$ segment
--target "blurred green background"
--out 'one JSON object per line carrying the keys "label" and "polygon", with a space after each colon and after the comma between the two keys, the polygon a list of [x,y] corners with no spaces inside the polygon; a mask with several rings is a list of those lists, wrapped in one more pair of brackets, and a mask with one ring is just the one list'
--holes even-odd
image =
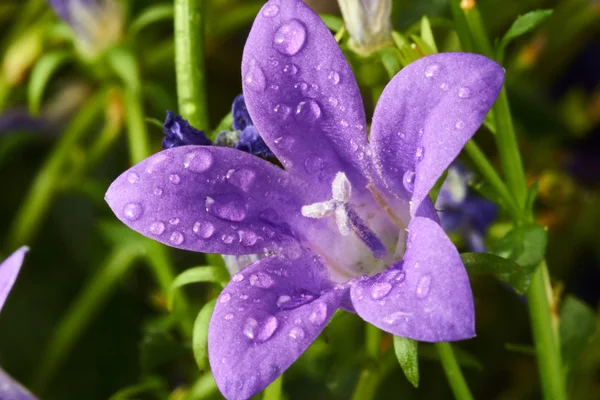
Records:
{"label": "blurred green background", "polygon": [[[220,290],[215,284],[188,285],[189,315],[170,314],[166,305],[167,270],[175,274],[189,267],[217,262],[204,256],[149,243],[120,224],[103,201],[104,192],[112,180],[131,165],[127,130],[147,131],[152,152],[159,151],[163,130],[155,123],[164,119],[166,110],[177,111],[172,9],[172,1],[131,0],[86,17],[103,18],[93,26],[85,19],[88,36],[60,21],[45,0],[0,0],[0,188],[0,231],[2,259],[23,243],[32,248],[0,318],[0,366],[44,399],[107,399],[121,389],[142,384],[149,390],[120,399],[181,399],[203,373],[195,364],[189,340],[178,328],[179,319],[192,318]],[[598,316],[600,293],[600,2],[589,0],[481,0],[477,2],[490,37],[501,37],[518,15],[537,9],[554,9],[554,13],[539,28],[511,43],[506,52],[507,86],[529,182],[539,181],[540,192],[536,205],[536,220],[549,229],[547,260],[558,294],[580,298]],[[536,359],[532,354],[527,308],[522,299],[490,277],[473,277],[478,338],[457,344],[467,381],[477,399],[540,399]],[[369,363],[363,347],[364,323],[354,315],[344,314],[334,320],[308,352],[284,375],[285,398],[351,399],[358,376]],[[199,127],[211,133],[230,110],[232,99],[241,92],[240,65],[243,46],[252,21],[264,2],[249,0],[207,0],[205,5],[207,97],[211,126]],[[432,346],[420,346],[421,386],[416,390],[407,382],[390,350],[392,336],[383,336],[381,361],[371,367],[383,371],[381,383],[372,395],[378,399],[446,399],[452,396]],[[449,4],[446,0],[393,0],[393,28],[404,33],[418,33],[421,16],[429,17],[440,51],[456,49],[458,41],[453,28]],[[582,343],[569,358],[569,392],[572,399],[600,399],[600,336],[574,338]],[[378,59],[349,54],[370,116],[374,104],[368,93],[390,79]],[[340,15],[335,1],[314,0],[309,3],[319,12]],[[476,138],[493,162],[497,162],[491,136],[481,133]],[[491,241],[502,236],[508,227],[501,216],[488,232]],[[210,390],[194,398],[220,398],[218,392]],[[141,110],[143,127],[130,116]],[[72,311],[76,317],[65,323],[64,316]]]}

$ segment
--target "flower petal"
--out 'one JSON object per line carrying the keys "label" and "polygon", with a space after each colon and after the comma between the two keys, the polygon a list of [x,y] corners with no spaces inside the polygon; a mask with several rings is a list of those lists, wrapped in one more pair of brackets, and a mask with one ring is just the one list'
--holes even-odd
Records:
{"label": "flower petal", "polygon": [[36,400],[36,397],[32,394],[24,387],[16,381],[0,368],[0,399],[7,400]]}
{"label": "flower petal", "polygon": [[504,69],[495,62],[481,55],[465,53],[442,53],[422,58],[412,63],[400,71],[385,88],[375,110],[371,132],[375,161],[386,185],[399,197],[412,200],[413,214],[443,172],[458,155],[465,144],[477,130],[500,91],[504,75]]}
{"label": "flower petal", "polygon": [[219,297],[209,325],[208,345],[211,368],[221,393],[228,399],[247,399],[264,388],[281,374],[304,352],[320,333],[338,307],[346,291],[338,288],[331,288],[331,284],[324,277],[324,267],[316,256],[306,253],[293,260],[278,256],[267,257],[249,266],[234,276]]}
{"label": "flower petal", "polygon": [[11,289],[15,282],[23,262],[25,254],[29,251],[29,247],[23,246],[16,251],[4,261],[0,265],[0,310],[1,310]]}
{"label": "flower petal", "polygon": [[362,99],[351,69],[332,35],[319,17],[300,0],[271,0],[263,8],[255,20],[244,50],[242,69],[244,96],[248,110],[256,127],[268,146],[279,159],[287,170],[304,181],[306,191],[312,196],[311,202],[327,200],[334,175],[343,170],[356,188],[364,188],[367,183],[362,172],[365,161],[366,127]]}
{"label": "flower petal", "polygon": [[289,226],[294,226],[290,218],[300,217],[300,208],[287,173],[279,168],[259,158],[234,149],[218,147],[192,146],[183,146],[162,151],[144,160],[125,172],[112,183],[106,195],[106,200],[117,217],[131,228],[146,236],[171,246],[194,251],[227,254],[255,254],[290,246],[297,246]]}
{"label": "flower petal", "polygon": [[427,342],[450,341],[470,338],[474,336],[474,312],[472,295],[467,274],[457,250],[438,224],[427,218],[417,217],[410,223],[409,230],[408,248],[403,261],[392,266],[382,273],[355,283],[351,289],[351,296],[356,312],[365,320],[392,334]]}

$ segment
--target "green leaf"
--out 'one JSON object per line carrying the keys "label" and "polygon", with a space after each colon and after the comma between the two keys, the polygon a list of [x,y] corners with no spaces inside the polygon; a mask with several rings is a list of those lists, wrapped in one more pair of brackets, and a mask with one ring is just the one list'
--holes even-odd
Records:
{"label": "green leaf", "polygon": [[330,30],[334,32],[338,32],[342,28],[344,24],[343,20],[339,17],[334,15],[326,14],[321,14],[319,15],[325,24]]}
{"label": "green leaf", "polygon": [[394,350],[399,363],[408,381],[416,388],[418,387],[419,383],[418,348],[418,342],[412,339],[396,336],[393,337]]}
{"label": "green leaf", "polygon": [[536,181],[530,188],[528,192],[528,195],[526,199],[526,203],[525,210],[530,212],[531,215],[533,215],[533,209],[535,201],[539,193],[539,181]]}
{"label": "green leaf", "polygon": [[421,20],[421,39],[430,46],[434,53],[438,53],[438,50],[435,41],[430,22],[427,16],[423,16]]}
{"label": "green leaf", "polygon": [[469,274],[477,275],[482,274],[491,274],[501,281],[510,285],[518,292],[522,294],[527,290],[531,278],[528,276],[529,281],[523,278],[527,274],[527,270],[515,262],[498,256],[493,254],[485,253],[462,253],[461,257],[466,268]]}
{"label": "green leaf", "polygon": [[58,71],[64,64],[72,58],[72,54],[67,51],[57,51],[43,55],[32,69],[28,85],[28,100],[29,112],[33,115],[38,115],[44,92],[54,73]]}
{"label": "green leaf", "polygon": [[416,35],[410,35],[410,37],[422,52],[424,54],[418,54],[421,56],[431,55],[436,53],[436,51],[426,42],[420,37]]}
{"label": "green leaf", "polygon": [[172,307],[173,298],[178,288],[193,283],[198,283],[202,282],[215,283],[223,287],[228,283],[229,277],[225,270],[221,267],[211,266],[200,266],[198,267],[190,268],[180,274],[173,280],[168,296],[168,306],[170,310]]}
{"label": "green leaf", "polygon": [[172,4],[155,4],[144,9],[133,21],[130,26],[130,37],[134,37],[144,28],[157,22],[160,22],[164,20],[172,20],[174,15],[174,8]]}
{"label": "green leaf", "polygon": [[222,255],[220,254],[205,253],[206,261],[208,265],[215,266],[219,266],[223,268],[226,268],[225,262]]}
{"label": "green leaf", "polygon": [[216,303],[216,299],[213,300],[204,305],[197,317],[194,324],[192,343],[194,356],[197,364],[200,370],[206,370],[209,368],[208,363],[208,346],[207,342],[208,338],[208,325]]}
{"label": "green leaf", "polygon": [[429,194],[433,204],[435,204],[440,191],[442,186],[446,179],[448,175],[448,169],[446,169],[439,179],[436,182],[432,189],[431,189]]}
{"label": "green leaf", "polygon": [[596,331],[596,317],[594,311],[583,302],[572,296],[567,296],[562,305],[560,316],[560,323],[559,327],[562,357],[564,365],[567,366],[577,360],[590,342],[592,337]]}
{"label": "green leaf", "polygon": [[498,57],[501,61],[505,49],[508,44],[516,38],[527,33],[532,31],[547,19],[552,14],[553,10],[536,10],[518,17],[503,37],[498,48]]}
{"label": "green leaf", "polygon": [[547,232],[545,228],[535,224],[528,224],[515,227],[499,240],[490,248],[490,252],[516,262],[526,270],[519,276],[517,281],[512,281],[511,286],[520,293],[525,293],[531,282],[531,278],[537,267],[544,258],[547,242]]}
{"label": "green leaf", "polygon": [[159,393],[163,396],[168,396],[168,385],[161,377],[155,376],[146,377],[143,382],[132,385],[121,389],[110,397],[109,400],[128,400],[138,398],[140,394],[151,393],[155,394]]}
{"label": "green leaf", "polygon": [[390,79],[394,77],[400,70],[401,66],[399,62],[399,56],[398,51],[395,47],[391,46],[386,46],[378,51],[381,61]]}

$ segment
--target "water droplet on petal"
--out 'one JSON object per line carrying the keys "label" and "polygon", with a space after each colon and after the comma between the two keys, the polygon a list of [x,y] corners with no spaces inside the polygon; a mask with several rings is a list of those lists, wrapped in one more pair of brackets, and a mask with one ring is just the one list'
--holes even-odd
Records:
{"label": "water droplet on petal", "polygon": [[329,97],[328,99],[328,103],[333,106],[334,106],[334,107],[338,105],[338,100],[334,97]]}
{"label": "water droplet on petal", "polygon": [[259,272],[255,274],[253,274],[249,277],[249,281],[252,286],[254,286],[266,289],[270,287],[275,283],[269,274],[263,272]]}
{"label": "water droplet on petal", "polygon": [[442,90],[447,91],[449,89],[449,85],[448,84],[444,82],[444,83],[441,84],[440,87]]}
{"label": "water droplet on petal", "polygon": [[214,158],[211,152],[204,149],[200,149],[193,152],[187,153],[184,157],[184,168],[185,168],[193,172],[200,173],[207,171],[213,164]]}
{"label": "water droplet on petal", "polygon": [[280,53],[287,56],[292,56],[296,54],[301,50],[305,43],[307,38],[307,32],[306,28],[302,22],[296,19],[292,19],[278,28],[274,35],[273,42],[273,47]]}
{"label": "water droplet on petal", "polygon": [[410,192],[414,192],[415,178],[416,175],[415,172],[416,171],[408,170],[404,173],[403,178],[403,184],[406,190]]}
{"label": "water droplet on petal", "polygon": [[152,234],[157,235],[157,236],[162,234],[164,232],[165,228],[165,224],[159,221],[156,221],[151,224],[149,229]]}
{"label": "water droplet on petal", "polygon": [[228,293],[223,293],[219,298],[219,302],[222,303],[226,303],[231,300],[231,295]]}
{"label": "water droplet on petal", "polygon": [[193,228],[193,232],[198,236],[201,238],[206,239],[212,237],[215,231],[215,228],[213,224],[209,222],[205,221],[198,221],[194,223]]}
{"label": "water droplet on petal", "polygon": [[253,59],[250,63],[249,69],[244,78],[244,83],[249,87],[255,91],[260,92],[264,90],[266,86],[266,79],[264,74],[262,70],[258,65],[257,61]]}
{"label": "water droplet on petal", "polygon": [[417,285],[416,294],[418,298],[423,299],[428,296],[430,289],[431,281],[431,277],[430,275],[426,275],[422,277],[421,277]]}
{"label": "water droplet on petal", "polygon": [[171,243],[175,245],[180,245],[182,244],[184,240],[184,236],[181,232],[177,231],[173,231],[169,239]]}
{"label": "water droplet on petal", "polygon": [[233,314],[226,314],[224,317],[225,320],[231,320],[233,318]]}
{"label": "water droplet on petal", "polygon": [[132,184],[134,184],[138,182],[140,177],[138,176],[140,175],[135,172],[129,172],[127,176],[127,181]]}
{"label": "water droplet on petal", "polygon": [[221,238],[222,242],[225,244],[229,244],[233,243],[234,239],[234,236],[229,234],[224,234]]}
{"label": "water droplet on petal", "polygon": [[339,74],[335,71],[331,71],[328,76],[328,80],[334,85],[336,85],[340,82],[340,78]]}
{"label": "water droplet on petal", "polygon": [[170,182],[174,184],[179,184],[180,180],[180,178],[178,174],[171,174],[169,177]]}
{"label": "water droplet on petal", "polygon": [[310,302],[314,300],[315,297],[316,296],[308,292],[302,291],[298,293],[291,296],[291,300],[279,303],[278,302],[278,306],[283,310],[288,310],[297,308]]}
{"label": "water droplet on petal", "polygon": [[154,192],[152,193],[157,196],[161,196],[163,194],[163,190],[160,188],[155,188]]}
{"label": "water droplet on petal", "polygon": [[250,230],[239,230],[238,233],[240,242],[245,246],[252,246],[256,244],[258,240],[258,235],[254,232]]}
{"label": "water droplet on petal", "polygon": [[251,318],[247,318],[243,327],[243,334],[250,339],[254,339],[256,337],[257,331],[258,321],[257,323],[256,319],[249,317]]}
{"label": "water droplet on petal", "polygon": [[162,152],[154,155],[147,159],[146,164],[146,173],[151,174],[158,169],[160,164],[161,164],[169,158],[169,157],[166,152]]}
{"label": "water droplet on petal", "polygon": [[281,119],[284,120],[288,118],[291,112],[291,108],[286,105],[282,104],[279,104],[274,107],[273,111],[280,116]]}
{"label": "water droplet on petal", "polygon": [[288,334],[290,338],[297,340],[301,340],[305,337],[305,333],[303,329],[299,327],[293,327],[289,332]]}
{"label": "water droplet on petal", "polygon": [[398,322],[399,319],[404,317],[406,319],[412,313],[401,312],[403,311],[399,311],[388,315],[382,318],[383,322],[387,324],[392,325]]}
{"label": "water droplet on petal", "polygon": [[169,222],[171,225],[175,225],[179,224],[180,221],[179,218],[178,218],[174,217],[176,218],[171,218],[169,221]]}
{"label": "water droplet on petal", "polygon": [[321,109],[319,105],[315,100],[311,99],[307,99],[302,101],[297,105],[295,113],[295,118],[298,123],[305,124],[311,124],[315,122],[321,115]]}
{"label": "water droplet on petal", "polygon": [[226,176],[228,183],[238,188],[239,188],[245,192],[249,191],[250,188],[254,181],[256,176],[255,172],[247,168],[241,168],[236,170],[232,169],[227,172]]}
{"label": "water droplet on petal", "polygon": [[461,98],[465,99],[471,97],[471,91],[469,88],[465,87],[460,87],[458,90],[458,96]]}
{"label": "water droplet on petal", "polygon": [[307,172],[307,173],[312,174],[319,172],[323,167],[323,163],[322,159],[318,156],[314,154],[306,158],[304,165]]}
{"label": "water droplet on petal", "polygon": [[258,334],[257,341],[262,342],[266,341],[272,337],[278,326],[278,322],[277,318],[273,316],[269,316],[264,322],[260,328]]}
{"label": "water droplet on petal", "polygon": [[296,75],[298,71],[298,67],[294,64],[289,64],[284,66],[283,71],[286,74],[290,76]]}
{"label": "water droplet on petal", "polygon": [[437,64],[431,64],[425,68],[425,75],[427,78],[431,78],[435,76],[438,72],[440,70],[440,66]]}
{"label": "water droplet on petal", "polygon": [[462,129],[464,126],[464,122],[462,121],[458,121],[457,123],[456,121],[455,128],[458,129]]}
{"label": "water droplet on petal", "polygon": [[280,295],[276,303],[278,307],[280,307],[285,303],[289,302],[291,299],[291,297],[287,295]]}
{"label": "water droplet on petal", "polygon": [[244,278],[244,277],[241,273],[237,273],[233,275],[232,278],[233,281],[238,282],[242,281]]}
{"label": "water droplet on petal", "polygon": [[371,290],[371,297],[375,300],[381,299],[389,294],[392,288],[391,284],[387,282],[376,282],[372,285]]}
{"label": "water droplet on petal", "polygon": [[263,13],[262,13],[264,17],[271,18],[277,15],[279,11],[279,7],[276,5],[268,5],[263,9]]}
{"label": "water droplet on petal", "polygon": [[139,203],[127,203],[124,207],[123,212],[126,219],[133,221],[139,219],[143,212],[143,208],[142,207]]}
{"label": "water droplet on petal", "polygon": [[223,195],[215,196],[215,198],[210,197],[206,197],[205,202],[206,211],[222,219],[230,221],[239,222],[245,219],[247,211],[246,207],[246,203],[242,197],[236,194],[227,194]]}
{"label": "water droplet on petal", "polygon": [[300,92],[303,92],[307,90],[308,89],[308,85],[306,82],[300,81],[302,82],[297,82],[293,87],[294,89]]}
{"label": "water droplet on petal", "polygon": [[423,160],[425,151],[424,147],[420,146],[416,149],[415,158],[416,162],[419,162]]}
{"label": "water droplet on petal", "polygon": [[314,308],[310,315],[309,316],[309,321],[314,324],[317,325],[321,325],[325,320],[327,316],[327,305],[324,303],[319,301],[315,303]]}
{"label": "water droplet on petal", "polygon": [[342,119],[340,122],[340,125],[344,127],[348,127],[349,125],[349,124],[346,120]]}

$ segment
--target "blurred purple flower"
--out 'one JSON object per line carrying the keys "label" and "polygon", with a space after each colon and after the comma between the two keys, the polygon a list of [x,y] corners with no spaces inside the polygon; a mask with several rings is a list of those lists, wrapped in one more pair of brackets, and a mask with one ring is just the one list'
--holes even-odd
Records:
{"label": "blurred purple flower", "polygon": [[37,398],[32,395],[29,391],[16,381],[13,379],[0,368],[0,399],[5,400],[34,400]]}
{"label": "blurred purple flower", "polygon": [[25,254],[29,251],[29,247],[23,246],[15,252],[0,264],[0,310],[1,310],[11,289],[14,284],[23,262]]}
{"label": "blurred purple flower", "polygon": [[242,70],[245,103],[254,125],[285,169],[235,149],[210,146],[185,146],[166,150],[144,160],[114,180],[105,197],[116,216],[133,229],[156,240],[181,249],[233,255],[262,254],[266,256],[235,275],[219,297],[209,327],[209,356],[215,380],[226,399],[246,399],[264,388],[294,362],[318,336],[338,307],[359,314],[363,319],[392,334],[430,342],[466,339],[474,336],[474,309],[468,277],[456,248],[443,231],[427,193],[478,128],[501,88],[505,70],[493,61],[477,54],[447,53],[425,57],[404,68],[386,87],[375,110],[368,143],[362,99],[352,71],[330,32],[317,15],[299,0],[272,0],[266,3],[255,21],[244,50]]}
{"label": "blurred purple flower", "polygon": [[165,136],[162,142],[162,148],[163,150],[175,147],[189,145],[211,145],[212,143],[205,135],[203,131],[198,130],[189,124],[188,121],[170,111],[167,111],[166,118],[163,127],[163,132]]}
{"label": "blurred purple flower", "polygon": [[391,20],[392,0],[338,0],[346,28],[350,35],[350,44],[353,49],[360,53],[369,53],[391,42],[392,25]]}
{"label": "blurred purple flower", "polygon": [[486,252],[484,239],[490,225],[496,218],[498,209],[497,205],[490,201],[473,193],[469,186],[469,182],[473,179],[473,174],[457,161],[449,167],[447,177],[440,190],[435,206],[439,213],[441,225],[446,232],[456,232],[461,234],[469,250],[475,252]]}

